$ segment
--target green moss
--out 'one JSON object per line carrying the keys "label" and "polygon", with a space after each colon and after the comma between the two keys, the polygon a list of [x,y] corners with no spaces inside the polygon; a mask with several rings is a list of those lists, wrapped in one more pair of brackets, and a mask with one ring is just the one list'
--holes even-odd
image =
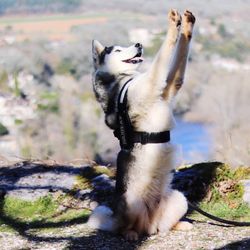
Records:
{"label": "green moss", "polygon": [[90,100],[93,100],[94,97],[92,92],[85,92],[81,94],[80,97],[80,98],[82,102],[86,102]]}
{"label": "green moss", "polygon": [[58,93],[53,92],[49,92],[45,91],[40,95],[39,100],[37,106],[38,111],[48,111],[52,113],[58,113],[59,111],[59,97]]}
{"label": "green moss", "polygon": [[230,167],[229,166],[225,164],[222,164],[216,169],[215,180],[213,181],[217,182],[229,180],[233,180],[234,174]]}
{"label": "green moss", "polygon": [[30,158],[31,156],[31,151],[32,151],[30,146],[28,145],[26,145],[21,148],[21,153],[24,158]]}
{"label": "green moss", "polygon": [[20,97],[21,95],[21,91],[19,86],[18,75],[16,72],[14,75],[14,85],[15,83],[14,92],[16,97]]}
{"label": "green moss", "polygon": [[93,189],[93,187],[90,181],[91,180],[83,176],[79,175],[76,178],[76,182],[73,188],[73,190],[80,190],[89,189]]}
{"label": "green moss", "polygon": [[[82,224],[86,220],[90,213],[88,210],[80,209],[67,209],[60,213],[58,210],[60,204],[59,201],[54,199],[50,195],[38,199],[35,201],[26,201],[11,197],[5,197],[0,203],[1,208],[0,231],[17,231],[21,230],[23,231],[27,230],[31,231],[33,230],[53,228],[58,229],[66,224],[75,223],[79,220]],[[65,197],[61,197],[61,199],[66,199]]]}
{"label": "green moss", "polygon": [[86,210],[80,209],[79,210],[73,209],[69,209],[62,214],[56,217],[52,220],[49,221],[58,222],[69,222],[78,218],[86,219],[89,215],[90,213],[91,212]]}
{"label": "green moss", "polygon": [[4,215],[13,219],[16,220],[23,222],[31,222],[36,220],[40,220],[51,217],[55,212],[57,208],[57,203],[53,202],[51,196],[46,196],[44,197],[39,199],[33,202],[29,201],[26,201],[10,197],[6,197],[1,203],[2,209]]}
{"label": "green moss", "polygon": [[105,174],[110,177],[113,178],[115,177],[115,172],[114,170],[109,168],[103,167],[96,165],[98,166],[94,166],[95,171],[97,175],[104,174]]}
{"label": "green moss", "polygon": [[240,180],[245,179],[249,177],[249,172],[250,172],[249,168],[242,167],[235,169],[237,170],[232,170],[228,165],[224,164],[218,168],[216,169],[216,173],[215,178],[213,182],[210,187],[210,190],[212,195],[210,199],[211,201],[216,202],[220,200],[224,200],[222,201],[229,205],[231,201],[235,199],[241,199],[244,193],[244,189],[243,185],[239,182]]}
{"label": "green moss", "polygon": [[58,97],[58,93],[54,92],[50,92],[46,91],[42,93],[41,92],[40,99],[47,100],[55,101],[54,100],[56,101],[57,100],[59,96]]}
{"label": "green moss", "polygon": [[93,187],[90,180],[102,174],[105,174],[111,178],[114,178],[115,176],[115,172],[113,169],[102,167],[98,165],[90,167],[85,168],[82,173],[76,177],[76,182],[73,189],[74,191],[88,189],[93,189]]}
{"label": "green moss", "polygon": [[[249,168],[243,167],[238,168],[235,170],[231,169],[229,165],[224,164],[220,164],[216,169],[215,174],[213,181],[210,185],[208,194],[206,198],[200,203],[200,207],[205,211],[216,216],[223,218],[242,221],[250,221],[250,210],[248,205],[242,199],[244,192],[244,188],[240,181],[240,180],[244,179],[249,178]],[[197,213],[194,213],[193,217],[197,216]]]}
{"label": "green moss", "polygon": [[240,166],[242,167],[238,167],[234,172],[234,179],[237,180],[250,179],[250,167]]}
{"label": "green moss", "polygon": [[75,72],[75,68],[72,62],[73,61],[67,58],[66,58],[62,60],[58,65],[56,69],[56,73],[63,75],[68,74],[74,74]]}
{"label": "green moss", "polygon": [[228,204],[222,201],[215,202],[205,203],[204,202],[200,204],[200,207],[207,212],[221,218],[225,218],[234,220],[245,221],[250,221],[250,210],[248,205],[240,200],[233,200],[235,201],[230,203],[232,204]]}
{"label": "green moss", "polygon": [[15,121],[15,125],[22,125],[23,123],[24,122],[20,119],[15,119],[14,123]]}
{"label": "green moss", "polygon": [[9,132],[7,128],[1,123],[0,124],[0,136],[6,135],[10,133]]}
{"label": "green moss", "polygon": [[8,79],[8,75],[6,71],[1,71],[0,74],[0,87],[1,91],[4,91],[9,92]]}
{"label": "green moss", "polygon": [[224,30],[223,26],[220,26],[219,31],[221,38],[222,39],[217,39],[209,37],[210,36],[196,36],[196,41],[197,41],[203,45],[203,50],[209,53],[208,54],[214,53],[218,54],[223,57],[227,58],[231,58],[235,59],[239,61],[244,61],[249,53],[250,44],[249,41],[242,37],[232,38],[228,39],[229,34]]}

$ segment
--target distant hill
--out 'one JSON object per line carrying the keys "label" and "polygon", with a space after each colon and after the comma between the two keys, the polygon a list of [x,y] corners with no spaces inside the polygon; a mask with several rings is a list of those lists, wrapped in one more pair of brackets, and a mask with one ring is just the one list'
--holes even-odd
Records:
{"label": "distant hill", "polygon": [[73,12],[77,10],[78,10],[79,6],[81,6],[83,1],[81,0],[21,0],[23,1],[15,0],[3,0],[1,1],[0,2],[0,15],[9,14],[37,13],[47,13],[52,12],[50,13],[63,12]]}
{"label": "distant hill", "polygon": [[131,12],[156,15],[165,15],[168,9],[173,8],[183,11],[187,8],[190,8],[194,12],[200,16],[206,16],[220,17],[224,15],[231,18],[231,13],[234,13],[238,17],[247,21],[249,18],[248,12],[249,0],[240,0],[236,2],[235,0],[210,0],[205,6],[203,1],[197,0],[188,0],[184,1],[176,0],[167,1],[157,0],[152,1],[138,0],[108,0],[104,1],[98,0],[0,0],[0,15],[15,14],[25,14],[48,13],[90,12],[105,11],[110,10],[114,11]]}

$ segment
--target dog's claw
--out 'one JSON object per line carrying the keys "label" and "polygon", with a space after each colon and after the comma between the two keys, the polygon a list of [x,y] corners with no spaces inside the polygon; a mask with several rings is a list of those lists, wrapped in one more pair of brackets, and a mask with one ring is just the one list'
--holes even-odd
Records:
{"label": "dog's claw", "polygon": [[135,231],[133,230],[129,230],[123,233],[126,240],[130,241],[134,241],[138,240],[138,233]]}
{"label": "dog's claw", "polygon": [[172,24],[173,24],[177,27],[181,25],[181,20],[182,20],[181,16],[178,12],[177,10],[173,9],[171,9],[168,14],[169,23]]}
{"label": "dog's claw", "polygon": [[195,21],[196,20],[194,15],[188,10],[186,10],[183,15],[183,32],[186,37],[190,40],[192,37],[192,32]]}
{"label": "dog's claw", "polygon": [[190,23],[194,24],[196,19],[195,20],[195,16],[192,14],[193,13],[188,10],[185,10],[184,15],[185,18],[186,16],[186,22],[190,22]]}

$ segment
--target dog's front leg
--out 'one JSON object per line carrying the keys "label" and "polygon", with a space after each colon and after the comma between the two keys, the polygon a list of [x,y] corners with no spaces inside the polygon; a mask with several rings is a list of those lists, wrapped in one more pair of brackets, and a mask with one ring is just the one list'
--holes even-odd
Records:
{"label": "dog's front leg", "polygon": [[167,34],[165,39],[151,66],[148,72],[148,76],[154,86],[159,86],[158,90],[162,90],[166,83],[167,74],[169,70],[169,66],[172,59],[172,58],[176,43],[178,39],[180,29],[181,25],[181,17],[179,13],[175,10],[171,10],[168,14],[168,21],[169,25]]}
{"label": "dog's front leg", "polygon": [[182,20],[182,29],[180,37],[178,43],[174,60],[167,78],[167,85],[165,89],[164,88],[163,97],[166,99],[170,99],[177,94],[178,91],[181,87],[184,81],[184,77],[188,55],[190,42],[192,37],[193,27],[195,22],[195,18],[194,16],[190,11],[186,10],[183,16]]}

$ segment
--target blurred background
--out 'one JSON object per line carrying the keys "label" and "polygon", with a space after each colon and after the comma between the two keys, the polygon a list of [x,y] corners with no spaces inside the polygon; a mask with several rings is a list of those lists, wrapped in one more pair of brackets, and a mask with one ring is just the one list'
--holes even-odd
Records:
{"label": "blurred background", "polygon": [[218,160],[228,163],[233,166],[250,165],[250,25],[250,0],[210,0],[206,1],[192,0],[153,1],[145,0],[111,0],[107,1],[87,0],[0,0],[0,161],[28,158],[37,159],[50,159],[61,162],[66,162],[82,160],[105,162],[114,162],[119,146],[111,131],[105,126],[103,114],[93,95],[91,80],[92,67],[91,40],[96,39],[107,45],[127,45],[140,41],[145,47],[145,63],[141,70],[146,68],[159,48],[167,29],[167,13],[170,8],[176,8],[182,12],[188,8],[196,15],[197,20],[184,87],[180,92],[176,101],[175,108],[177,127],[173,134],[173,140],[180,145],[182,163]]}

